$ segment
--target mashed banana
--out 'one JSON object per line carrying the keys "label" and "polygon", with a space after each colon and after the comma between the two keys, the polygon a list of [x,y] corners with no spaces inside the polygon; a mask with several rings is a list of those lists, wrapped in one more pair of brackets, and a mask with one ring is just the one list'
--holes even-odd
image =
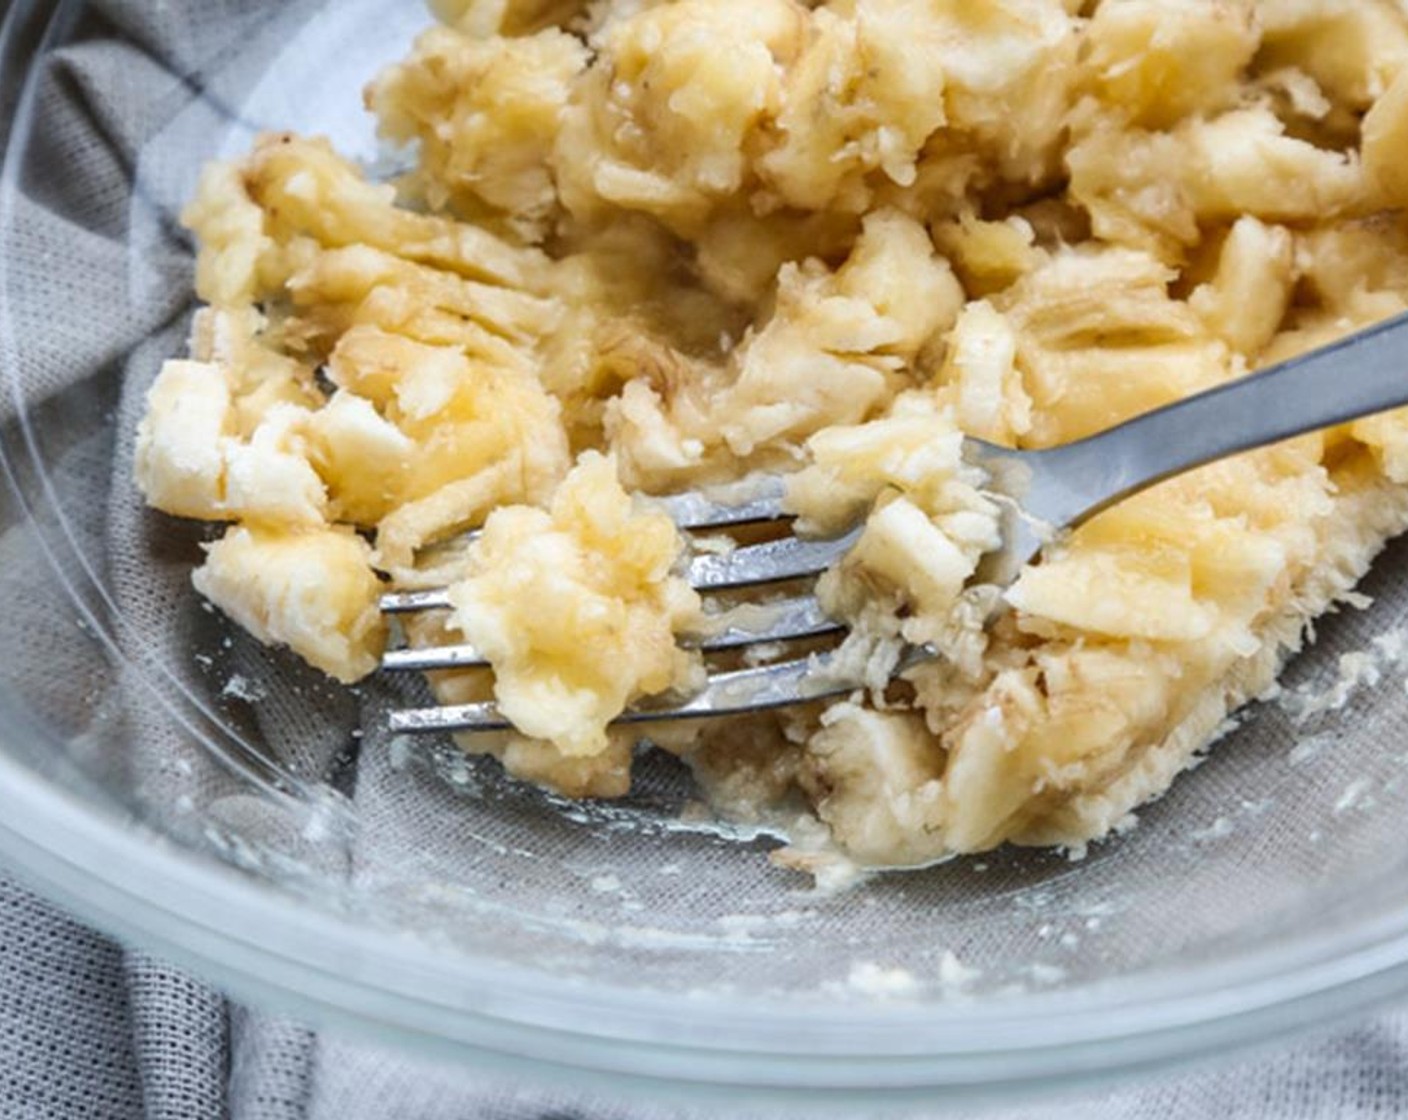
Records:
{"label": "mashed banana", "polygon": [[[839,657],[870,686],[844,701],[666,734],[727,812],[802,801],[861,863],[912,864],[1004,843],[1079,845],[1122,825],[1205,746],[1228,711],[1265,690],[1311,620],[1347,593],[1386,538],[1408,527],[1408,416],[1390,413],[1213,465],[1160,486],[1092,520],[1004,590],[973,585],[980,556],[996,542],[996,506],[959,453],[962,433],[1028,448],[1068,442],[1408,309],[1408,13],[1381,0],[438,0],[441,22],[366,93],[388,140],[417,147],[418,169],[397,186],[374,184],[321,140],[267,135],[242,162],[209,168],[185,219],[201,240],[193,355],[162,370],[138,438],[137,478],[154,507],[233,526],[195,577],[200,590],[243,625],[347,682],[369,673],[385,636],[374,606],[382,588],[451,582],[454,613],[414,629],[419,641],[471,637],[495,671],[436,678],[445,700],[497,698],[517,731],[464,741],[523,776],[575,795],[620,795],[629,785],[631,735],[606,724],[637,698],[695,685],[702,667],[677,641],[699,623],[699,603],[675,573],[683,542],[646,496],[783,471],[803,528],[826,533],[865,518],[860,544],[818,587],[824,603],[852,626]],[[934,642],[947,656],[888,681],[906,646]],[[483,525],[468,550],[436,546]],[[998,594],[1011,608],[984,624]]]}

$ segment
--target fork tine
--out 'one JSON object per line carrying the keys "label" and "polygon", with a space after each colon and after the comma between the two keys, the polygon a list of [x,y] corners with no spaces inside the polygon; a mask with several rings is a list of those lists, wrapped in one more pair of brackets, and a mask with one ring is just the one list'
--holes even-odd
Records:
{"label": "fork tine", "polygon": [[[853,681],[836,680],[825,673],[827,657],[820,656],[713,675],[701,690],[679,705],[630,709],[621,715],[616,723],[643,723],[718,716],[765,710],[848,694],[860,686]],[[393,733],[504,731],[512,728],[493,702],[403,710],[391,713],[390,724]]]}
{"label": "fork tine", "polygon": [[791,517],[781,509],[787,480],[782,476],[770,476],[749,485],[747,499],[734,503],[713,499],[700,492],[688,492],[657,499],[680,529],[704,529],[782,521]]}
{"label": "fork tine", "polygon": [[381,670],[393,672],[445,670],[481,668],[489,663],[482,653],[471,643],[456,644],[388,650],[382,657]]}
{"label": "fork tine", "polygon": [[[687,580],[697,589],[709,591],[752,587],[820,574],[841,558],[857,541],[861,531],[858,527],[841,537],[815,540],[792,537],[734,549],[728,553],[697,555],[687,566]],[[381,611],[392,614],[451,609],[451,604],[445,589],[387,593],[381,597]]]}
{"label": "fork tine", "polygon": [[[842,624],[827,616],[813,596],[802,596],[759,605],[755,609],[763,614],[763,621],[753,626],[743,621],[729,623],[728,612],[718,617],[725,626],[717,632],[683,640],[683,646],[707,652],[716,652],[760,644],[825,636],[837,633],[844,629]],[[391,650],[383,655],[382,669],[388,671],[422,671],[482,668],[488,663],[477,647],[466,643]]]}
{"label": "fork tine", "polygon": [[790,537],[735,549],[726,553],[697,556],[688,564],[687,579],[697,590],[716,590],[751,587],[819,574],[841,559],[859,539],[862,528],[858,527],[840,537],[816,540]]}
{"label": "fork tine", "polygon": [[[782,510],[782,501],[786,486],[785,477],[767,477],[749,486],[749,498],[736,504],[714,499],[697,492],[688,492],[658,499],[672,519],[681,530],[736,527],[789,520],[791,516]],[[451,605],[443,588],[389,593],[381,597],[380,606],[383,613],[394,614],[450,609]],[[741,583],[722,582],[706,585],[719,588],[752,585],[791,577],[785,574]],[[746,554],[741,563],[759,563],[762,557],[749,561],[747,551],[739,549]],[[821,568],[797,571],[798,575],[813,574]],[[465,539],[473,540],[478,530],[465,534]]]}
{"label": "fork tine", "polygon": [[[683,643],[709,653],[759,644],[825,636],[838,633],[845,629],[843,624],[828,616],[814,596],[804,595],[756,605],[747,604],[718,616],[723,628],[698,640]],[[755,611],[763,616],[760,622],[751,625],[746,619]]]}
{"label": "fork tine", "polygon": [[414,613],[424,611],[453,609],[447,589],[439,589],[385,593],[380,600],[380,608],[383,613],[391,614]]}

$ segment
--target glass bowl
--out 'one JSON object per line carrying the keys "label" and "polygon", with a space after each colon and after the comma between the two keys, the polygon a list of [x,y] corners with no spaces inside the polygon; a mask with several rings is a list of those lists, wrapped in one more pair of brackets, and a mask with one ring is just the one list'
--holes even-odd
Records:
{"label": "glass bowl", "polygon": [[1408,858],[1400,823],[1408,813],[1408,693],[1397,665],[1407,607],[1403,546],[1390,548],[1365,585],[1375,604],[1324,619],[1316,646],[1288,669],[1288,703],[1262,703],[1130,830],[1077,859],[1010,849],[825,893],[766,861],[776,836],[702,820],[684,768],[660,752],[644,754],[634,793],[619,804],[568,803],[504,778],[497,766],[432,743],[391,740],[380,730],[394,695],[381,683],[346,691],[247,638],[203,606],[188,584],[205,530],[144,511],[130,481],[130,444],[143,390],[164,358],[181,351],[192,310],[190,242],[175,218],[205,160],[242,151],[262,128],[323,133],[366,162],[384,158],[358,100],[362,82],[401,52],[428,17],[402,0],[231,0],[183,20],[183,4],[18,2],[11,3],[0,47],[0,107],[10,127],[0,187],[0,578],[0,853],[10,865],[93,922],[188,964],[242,997],[497,1069],[607,1081],[615,1089],[746,1095],[795,1104],[1002,1096],[1188,1060],[1367,1008],[1408,990]]}

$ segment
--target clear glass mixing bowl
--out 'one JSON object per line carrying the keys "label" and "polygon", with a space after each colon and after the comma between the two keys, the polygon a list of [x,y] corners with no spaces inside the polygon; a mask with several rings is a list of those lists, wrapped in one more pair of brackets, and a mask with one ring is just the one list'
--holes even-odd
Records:
{"label": "clear glass mixing bowl", "polygon": [[1393,638],[1408,611],[1401,546],[1389,550],[1367,583],[1376,605],[1327,619],[1316,649],[1293,664],[1287,680],[1303,700],[1340,686],[1344,707],[1298,722],[1281,705],[1263,705],[1130,831],[1074,862],[1052,853],[1005,851],[824,894],[765,860],[774,838],[696,824],[685,772],[665,756],[647,756],[635,794],[619,805],[567,805],[434,744],[390,743],[380,729],[386,689],[339,690],[230,629],[188,587],[203,530],[142,511],[129,479],[131,426],[157,364],[182,348],[191,308],[189,242],[174,218],[206,159],[242,150],[263,127],[322,132],[367,161],[380,156],[358,99],[361,82],[402,50],[427,17],[405,0],[230,0],[183,21],[179,3],[48,4],[12,2],[0,49],[0,110],[11,123],[0,191],[0,445],[7,482],[0,503],[0,854],[45,890],[97,923],[192,965],[243,997],[266,1000],[313,1019],[492,1064],[660,1089],[747,1093],[794,1101],[990,1096],[1126,1072],[1206,1054],[1368,1007],[1408,989],[1408,791],[1404,735],[1408,704]]}

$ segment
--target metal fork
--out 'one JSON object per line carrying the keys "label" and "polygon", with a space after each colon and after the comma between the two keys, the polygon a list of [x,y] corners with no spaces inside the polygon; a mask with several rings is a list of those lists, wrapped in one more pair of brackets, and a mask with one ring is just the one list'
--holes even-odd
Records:
{"label": "metal fork", "polygon": [[[1149,486],[1215,460],[1408,404],[1408,315],[1403,315],[1309,354],[1174,403],[1077,442],[1042,450],[1014,450],[967,438],[964,455],[986,470],[1006,497],[1001,547],[986,557],[976,579],[1006,587],[1040,552],[1044,543]],[[703,689],[678,703],[643,704],[624,713],[619,722],[642,722],[718,716],[769,709],[850,693],[861,685],[827,671],[827,653],[709,675]],[[790,536],[717,554],[697,554],[688,564],[688,581],[703,593],[767,586],[817,575],[841,559],[860,537],[860,525],[839,537],[817,540]],[[769,605],[764,624],[734,626],[695,643],[706,653],[840,633],[844,625],[826,616],[813,596],[805,594]],[[728,505],[691,492],[663,500],[681,530],[717,530],[784,522],[782,478],[773,478],[740,504]],[[491,702],[396,711],[390,719],[397,732],[490,731],[509,727]],[[470,645],[388,651],[382,665],[389,671],[466,669],[486,664]],[[445,591],[394,592],[383,597],[382,609],[390,615],[449,609]],[[937,656],[935,649],[913,647],[895,670],[896,674]]]}

